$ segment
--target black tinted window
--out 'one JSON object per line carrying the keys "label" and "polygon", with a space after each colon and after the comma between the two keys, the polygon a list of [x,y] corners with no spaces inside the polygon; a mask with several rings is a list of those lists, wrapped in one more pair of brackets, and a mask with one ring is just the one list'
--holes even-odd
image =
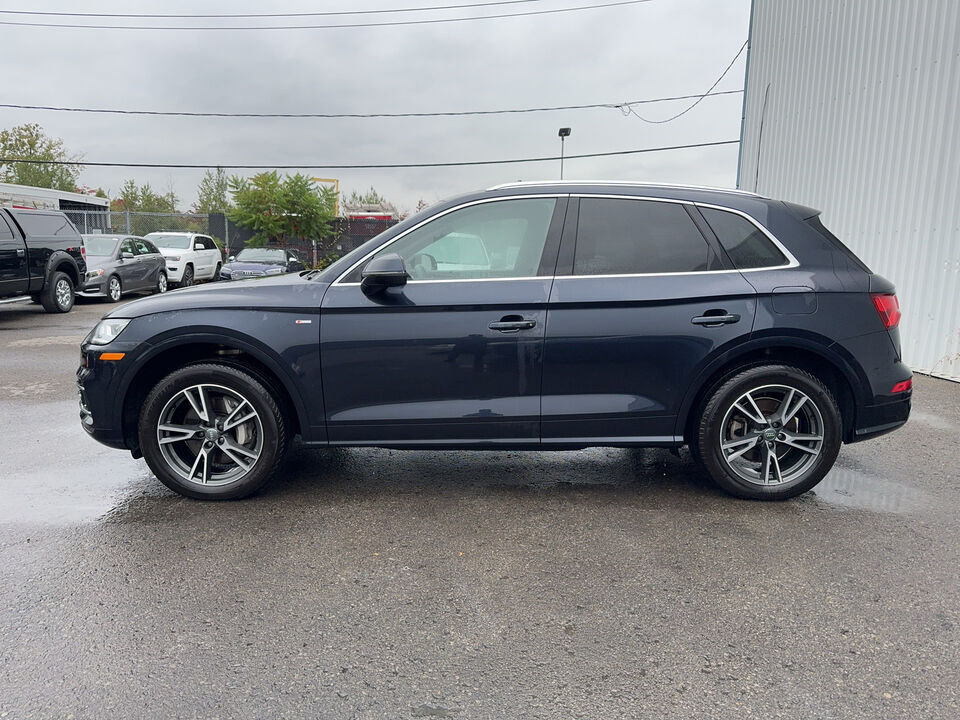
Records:
{"label": "black tinted window", "polygon": [[64,215],[59,214],[36,212],[23,212],[17,214],[17,219],[24,231],[29,235],[50,237],[55,236],[65,236],[76,235],[76,231]]}
{"label": "black tinted window", "polygon": [[573,271],[575,275],[628,274],[702,271],[709,269],[712,260],[709,246],[682,205],[643,200],[584,198],[580,202],[578,232]]}
{"label": "black tinted window", "polygon": [[8,226],[6,221],[4,217],[0,213],[0,239],[8,239],[13,237],[12,232]]}
{"label": "black tinted window", "polygon": [[146,248],[146,252],[152,254],[159,254],[158,248],[152,243],[148,240],[143,239],[141,242]]}
{"label": "black tinted window", "polygon": [[787,263],[787,259],[758,227],[748,220],[734,213],[708,208],[700,208],[701,212],[714,232],[733,263],[739,269],[744,269],[779,266]]}

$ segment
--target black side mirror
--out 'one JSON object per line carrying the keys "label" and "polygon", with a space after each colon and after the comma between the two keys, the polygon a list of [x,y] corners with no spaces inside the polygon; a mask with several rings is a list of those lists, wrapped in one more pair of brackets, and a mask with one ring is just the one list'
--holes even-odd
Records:
{"label": "black side mirror", "polygon": [[407,283],[408,275],[402,258],[397,253],[390,253],[375,258],[367,263],[361,274],[361,290],[368,295],[375,295],[381,293],[389,287],[401,287]]}

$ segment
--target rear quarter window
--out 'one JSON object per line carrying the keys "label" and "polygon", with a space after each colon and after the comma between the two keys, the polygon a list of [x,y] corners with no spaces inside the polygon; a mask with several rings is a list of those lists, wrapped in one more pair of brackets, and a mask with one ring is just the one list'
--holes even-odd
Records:
{"label": "rear quarter window", "polygon": [[77,236],[77,231],[67,218],[61,214],[34,212],[27,211],[17,214],[17,220],[25,232],[29,235],[44,237],[62,237]]}
{"label": "rear quarter window", "polygon": [[740,215],[722,210],[700,207],[700,211],[737,269],[750,269],[781,266],[788,264],[788,259],[756,225]]}

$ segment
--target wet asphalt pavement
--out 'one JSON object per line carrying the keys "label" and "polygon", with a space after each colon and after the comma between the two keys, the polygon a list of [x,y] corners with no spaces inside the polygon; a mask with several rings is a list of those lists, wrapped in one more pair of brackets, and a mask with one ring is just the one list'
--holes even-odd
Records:
{"label": "wet asphalt pavement", "polygon": [[257,498],[227,504],[180,499],[151,477],[144,463],[90,441],[79,427],[73,378],[81,339],[106,308],[86,301],[68,315],[49,316],[33,305],[0,305],[0,718],[312,717],[333,718],[936,718],[960,718],[960,384],[922,377],[915,380],[914,415],[905,429],[883,438],[843,448],[836,470],[812,494],[780,504],[741,501],[723,495],[700,477],[686,453],[600,449],[569,453],[331,451],[294,451],[284,477]]}

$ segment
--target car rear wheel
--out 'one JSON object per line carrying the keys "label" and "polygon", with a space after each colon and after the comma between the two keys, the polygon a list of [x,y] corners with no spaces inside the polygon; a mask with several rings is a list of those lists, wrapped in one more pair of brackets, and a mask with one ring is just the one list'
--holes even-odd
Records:
{"label": "car rear wheel", "polygon": [[138,426],[140,445],[147,463],[156,476],[169,488],[185,496],[203,499],[236,499],[252,494],[262,487],[276,471],[285,453],[287,442],[284,418],[270,391],[254,376],[236,367],[212,363],[186,366],[165,377],[152,390],[144,403]]}
{"label": "car rear wheel", "polygon": [[120,279],[116,276],[111,276],[108,281],[106,296],[106,300],[113,303],[118,302],[122,296],[122,289]]}
{"label": "car rear wheel", "polygon": [[165,293],[168,289],[168,279],[166,273],[163,271],[159,271],[157,283],[155,288],[157,293]]}
{"label": "car rear wheel", "polygon": [[40,293],[40,301],[45,311],[52,313],[65,313],[71,310],[75,301],[74,285],[69,276],[62,272],[57,271],[52,274],[49,282]]}
{"label": "car rear wheel", "polygon": [[777,500],[787,499],[806,492],[819,483],[833,465],[840,450],[842,421],[836,402],[828,388],[814,376],[800,369],[784,365],[764,365],[750,368],[729,378],[712,392],[703,408],[694,454],[717,484],[726,491],[743,498]]}

